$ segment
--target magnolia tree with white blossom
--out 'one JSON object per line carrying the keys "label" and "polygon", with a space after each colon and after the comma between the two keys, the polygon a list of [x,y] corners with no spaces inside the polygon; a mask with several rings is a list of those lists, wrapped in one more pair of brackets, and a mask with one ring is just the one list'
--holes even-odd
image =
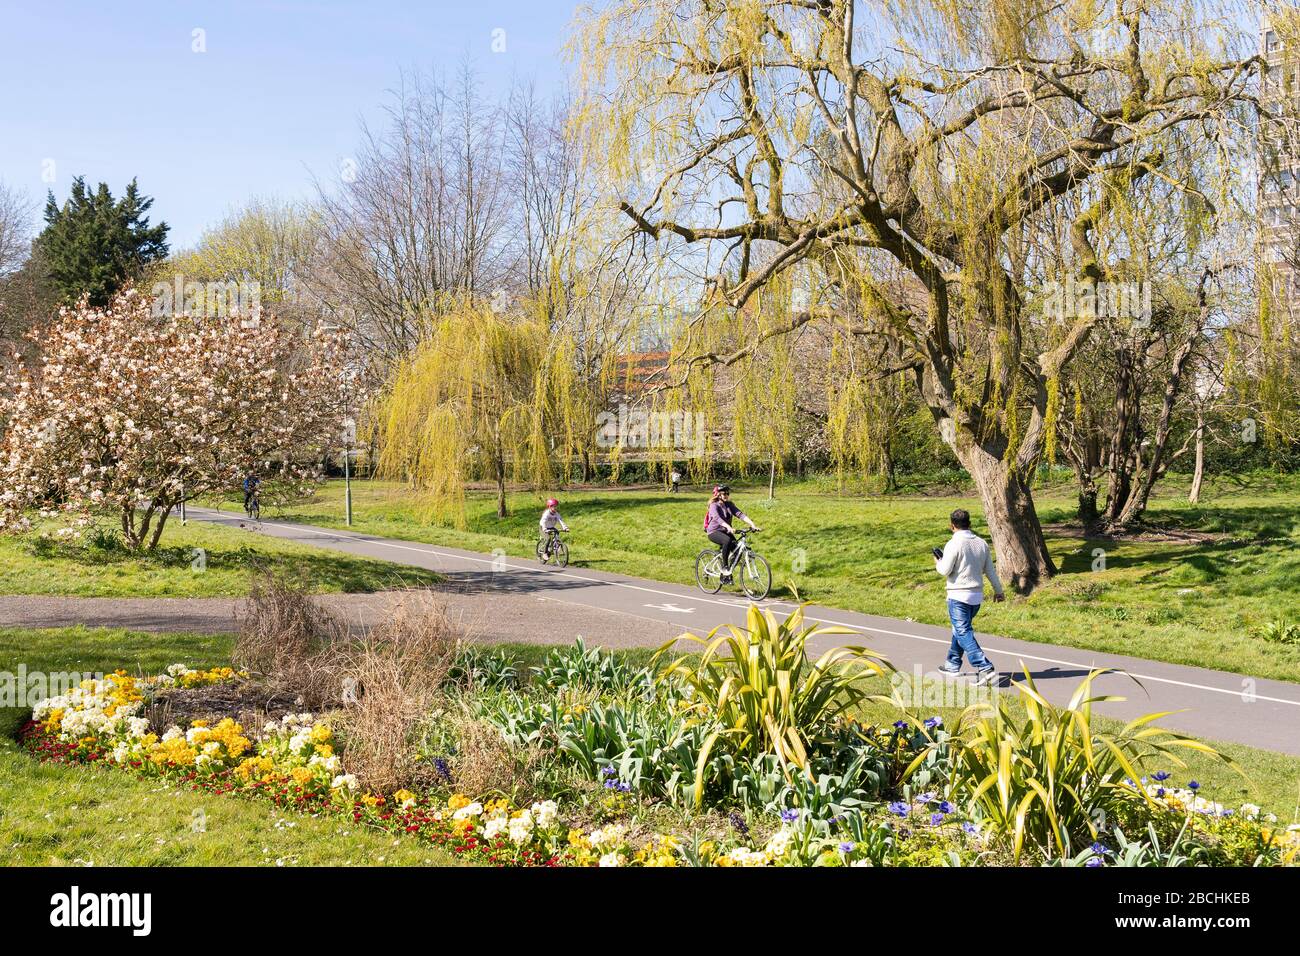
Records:
{"label": "magnolia tree with white blossom", "polygon": [[219,318],[187,315],[155,318],[149,298],[129,288],[104,308],[63,308],[50,325],[31,335],[41,354],[36,368],[19,364],[0,394],[0,420],[5,423],[0,449],[0,522],[6,530],[27,530],[33,514],[67,519],[60,535],[74,535],[103,512],[119,515],[122,537],[131,549],[156,549],[169,514],[184,500],[235,488],[251,469],[286,493],[304,493],[320,478],[320,462],[338,438],[354,376],[346,359],[346,340],[337,332],[321,331],[307,337],[257,313]]}

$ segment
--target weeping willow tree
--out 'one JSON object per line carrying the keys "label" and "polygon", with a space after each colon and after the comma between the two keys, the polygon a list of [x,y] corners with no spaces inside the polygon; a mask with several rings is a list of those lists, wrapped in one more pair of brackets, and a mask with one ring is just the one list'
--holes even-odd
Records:
{"label": "weeping willow tree", "polygon": [[[1095,241],[1110,226],[1106,190],[1134,192],[1154,179],[1177,179],[1181,171],[1166,165],[1164,145],[1177,133],[1199,138],[1205,149],[1226,149],[1214,133],[1240,125],[1242,105],[1253,102],[1254,46],[1228,3],[1142,0],[1058,4],[1049,0],[909,0],[881,5],[842,0],[617,0],[580,18],[577,39],[584,95],[580,126],[614,182],[628,182],[619,207],[636,228],[661,242],[696,250],[715,275],[715,303],[693,319],[699,342],[712,337],[698,330],[725,318],[794,267],[810,265],[834,283],[852,282],[872,326],[863,332],[888,337],[915,363],[914,384],[942,437],[971,476],[980,495],[1004,579],[1024,593],[1055,572],[1030,491],[1033,475],[1048,445],[1049,394],[1095,326],[1095,317],[1075,316],[1054,330],[1028,307],[1033,231],[1040,219],[1072,206],[1069,270],[1081,280],[1105,277]],[[831,301],[791,310],[776,328],[753,329],[729,350],[701,349],[680,361],[687,373],[763,350],[773,335],[837,317]],[[907,273],[918,295],[892,299],[877,270],[887,266]]]}
{"label": "weeping willow tree", "polygon": [[430,519],[465,525],[465,482],[475,479],[488,479],[495,485],[498,517],[507,516],[506,481],[526,481],[540,487],[554,478],[557,466],[566,469],[573,445],[574,363],[566,342],[552,334],[543,316],[529,309],[508,316],[466,300],[439,317],[409,356],[398,364],[373,409],[373,424],[381,451],[376,467],[381,476],[405,481],[422,495]]}

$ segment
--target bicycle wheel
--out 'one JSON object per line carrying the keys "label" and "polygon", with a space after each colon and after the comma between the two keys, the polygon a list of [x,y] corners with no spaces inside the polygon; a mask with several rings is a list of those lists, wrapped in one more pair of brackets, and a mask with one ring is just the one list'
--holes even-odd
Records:
{"label": "bicycle wheel", "polygon": [[771,573],[769,564],[763,557],[751,552],[745,556],[744,564],[740,572],[740,583],[746,594],[753,600],[761,600],[768,595],[771,585]]}
{"label": "bicycle wheel", "polygon": [[567,544],[561,539],[557,539],[552,550],[552,555],[555,561],[557,567],[563,568],[567,566],[569,555],[569,550]]}
{"label": "bicycle wheel", "polygon": [[260,520],[260,504],[258,501],[254,500],[251,504],[249,512],[249,517],[253,520]]}
{"label": "bicycle wheel", "polygon": [[716,594],[722,588],[721,556],[719,551],[712,549],[705,549],[698,554],[695,565],[695,573],[697,584],[701,591],[711,594]]}

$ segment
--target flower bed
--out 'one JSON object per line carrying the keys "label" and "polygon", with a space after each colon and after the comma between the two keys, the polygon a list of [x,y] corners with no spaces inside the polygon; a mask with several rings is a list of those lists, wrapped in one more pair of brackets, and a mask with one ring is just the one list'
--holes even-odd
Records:
{"label": "flower bed", "polygon": [[[429,842],[462,859],[494,866],[841,866],[1006,864],[1020,859],[1020,842],[1038,840],[1035,861],[1064,865],[1240,865],[1293,863],[1300,849],[1300,828],[1283,826],[1255,807],[1226,808],[1202,795],[1193,780],[1178,788],[1164,770],[1138,781],[1114,778],[1101,766],[1077,790],[1111,816],[1080,844],[1076,827],[1062,852],[1052,852],[1053,831],[1014,833],[976,798],[963,797],[978,777],[962,778],[963,766],[978,764],[978,736],[950,737],[940,718],[908,715],[889,726],[861,726],[849,713],[835,712],[805,729],[807,761],[800,769],[766,751],[728,748],[692,687],[623,665],[610,655],[578,646],[553,654],[525,686],[513,667],[478,650],[465,654],[453,671],[447,697],[511,747],[531,747],[544,758],[530,780],[532,796],[513,799],[506,792],[462,793],[456,789],[466,746],[443,710],[428,716],[413,746],[436,783],[373,794],[348,771],[348,740],[336,734],[347,713],[290,713],[251,732],[230,716],[152,729],[143,714],[150,702],[176,688],[215,687],[247,679],[227,668],[199,672],[177,664],[158,677],[135,678],[119,672],[38,704],[21,736],[26,749],[39,759],[108,767],[218,794],[264,799],[289,810],[339,816],[361,825]],[[1017,754],[1015,762],[1032,770],[1033,753]]]}

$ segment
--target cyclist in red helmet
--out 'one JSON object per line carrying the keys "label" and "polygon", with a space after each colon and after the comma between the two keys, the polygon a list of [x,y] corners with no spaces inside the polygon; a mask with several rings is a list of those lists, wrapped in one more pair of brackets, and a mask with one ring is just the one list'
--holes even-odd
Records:
{"label": "cyclist in red helmet", "polygon": [[[559,500],[550,497],[546,503],[546,507],[541,516],[540,521],[541,533],[546,542],[545,554],[549,555],[551,548],[551,543],[558,534],[558,530],[570,531],[558,511]],[[546,561],[546,557],[541,557],[542,563]]]}

